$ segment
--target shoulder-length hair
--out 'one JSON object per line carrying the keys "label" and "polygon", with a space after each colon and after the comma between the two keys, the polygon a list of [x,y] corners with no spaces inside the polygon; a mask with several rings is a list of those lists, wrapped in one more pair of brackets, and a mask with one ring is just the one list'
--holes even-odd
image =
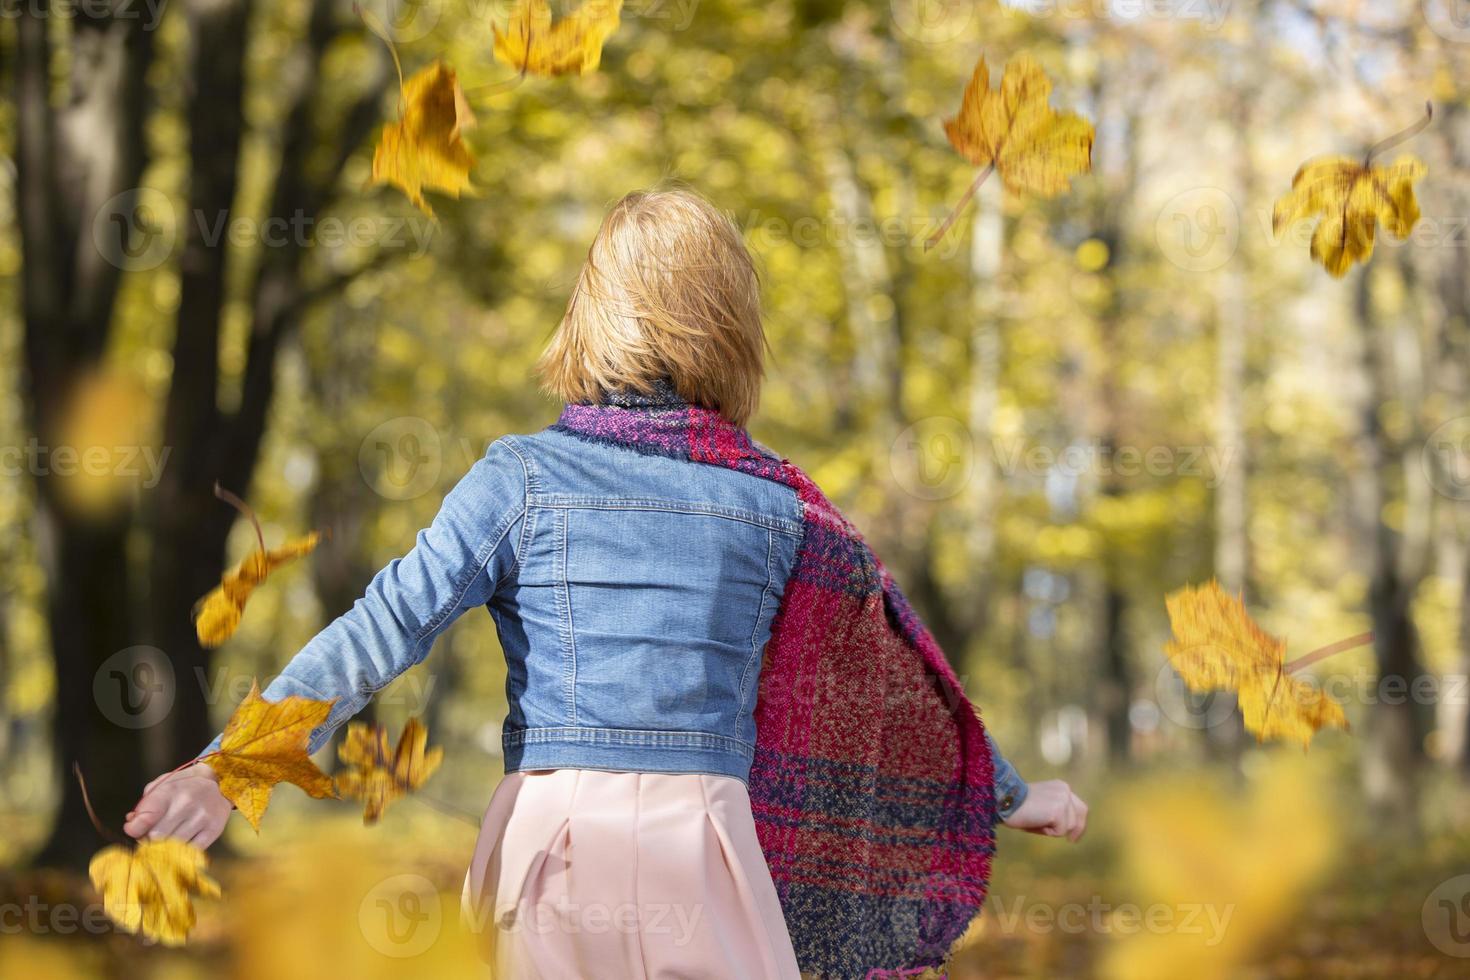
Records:
{"label": "shoulder-length hair", "polygon": [[736,225],[703,197],[684,188],[633,192],[611,208],[591,245],[562,320],[535,367],[546,390],[568,402],[596,403],[604,392],[630,388],[648,394],[659,379],[669,380],[681,399],[715,410],[734,424],[745,425],[757,406],[767,344],[761,319],[759,274]]}

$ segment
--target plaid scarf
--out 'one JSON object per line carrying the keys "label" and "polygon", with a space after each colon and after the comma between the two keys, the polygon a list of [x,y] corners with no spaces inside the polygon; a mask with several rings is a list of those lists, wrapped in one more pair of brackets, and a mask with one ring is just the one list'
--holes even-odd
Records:
{"label": "plaid scarf", "polygon": [[802,507],[804,532],[766,650],[755,714],[757,739],[748,788],[759,838],[803,972],[832,978],[914,976],[945,963],[952,945],[978,912],[986,896],[996,823],[992,760],[981,722],[940,649],[888,573],[857,532],[799,468],[755,443],[746,432],[710,410],[686,404],[665,383],[650,396],[615,391],[597,405],[568,404],[553,428],[589,440],[621,445],[640,452],[722,466],[794,488]]}

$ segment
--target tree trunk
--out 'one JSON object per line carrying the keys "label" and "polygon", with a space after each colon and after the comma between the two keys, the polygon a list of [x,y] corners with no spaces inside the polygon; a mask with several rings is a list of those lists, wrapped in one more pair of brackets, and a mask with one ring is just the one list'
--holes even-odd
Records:
{"label": "tree trunk", "polygon": [[1369,547],[1369,606],[1372,619],[1379,694],[1370,707],[1363,757],[1364,788],[1369,802],[1396,826],[1409,827],[1417,815],[1418,773],[1423,757],[1422,736],[1418,707],[1409,695],[1422,672],[1417,655],[1418,635],[1409,610],[1417,580],[1401,566],[1400,535],[1385,522],[1384,509],[1391,495],[1391,469],[1401,456],[1381,423],[1378,409],[1392,397],[1380,351],[1383,330],[1372,308],[1370,270],[1360,270],[1353,306],[1362,345],[1362,373],[1365,389],[1360,418],[1357,494]]}
{"label": "tree trunk", "polygon": [[[23,264],[21,291],[25,341],[24,391],[28,426],[44,445],[57,436],[61,415],[78,379],[98,364],[104,350],[128,240],[98,241],[93,220],[108,215],[130,222],[143,163],[144,77],[151,54],[152,34],[137,15],[116,17],[112,7],[78,9],[70,35],[68,92],[59,109],[53,96],[49,17],[31,4],[18,10],[15,77],[17,198]],[[110,714],[109,677],[98,677],[107,659],[134,644],[126,547],[132,515],[87,516],[64,506],[47,468],[36,468],[38,553],[46,575],[57,694],[52,726],[58,769],[64,773],[60,807],[39,861],[80,867],[100,844],[70,767],[74,761],[91,779],[92,798],[101,821],[115,829],[143,783],[145,731]],[[122,670],[119,705],[131,704],[131,673]]]}

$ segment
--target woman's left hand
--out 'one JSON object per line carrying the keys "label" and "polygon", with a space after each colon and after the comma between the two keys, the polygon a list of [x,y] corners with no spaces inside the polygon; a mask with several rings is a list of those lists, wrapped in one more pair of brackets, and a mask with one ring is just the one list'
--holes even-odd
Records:
{"label": "woman's left hand", "polygon": [[1066,837],[1073,842],[1078,841],[1086,830],[1088,807],[1062,779],[1031,783],[1026,798],[1010,817],[1003,821],[1006,826],[1051,837]]}

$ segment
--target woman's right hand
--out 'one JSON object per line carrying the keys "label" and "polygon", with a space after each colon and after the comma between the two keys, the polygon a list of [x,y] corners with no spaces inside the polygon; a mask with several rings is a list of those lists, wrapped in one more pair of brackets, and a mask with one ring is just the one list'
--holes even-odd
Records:
{"label": "woman's right hand", "polygon": [[1088,808],[1063,780],[1049,780],[1031,784],[1026,798],[1010,817],[1003,821],[1006,826],[1046,836],[1066,837],[1074,843],[1081,838],[1087,826]]}
{"label": "woman's right hand", "polygon": [[206,763],[200,762],[186,769],[164,774],[147,784],[139,801],[127,816],[123,830],[134,839],[177,838],[205,849],[222,834],[233,806],[220,792],[217,775]]}

